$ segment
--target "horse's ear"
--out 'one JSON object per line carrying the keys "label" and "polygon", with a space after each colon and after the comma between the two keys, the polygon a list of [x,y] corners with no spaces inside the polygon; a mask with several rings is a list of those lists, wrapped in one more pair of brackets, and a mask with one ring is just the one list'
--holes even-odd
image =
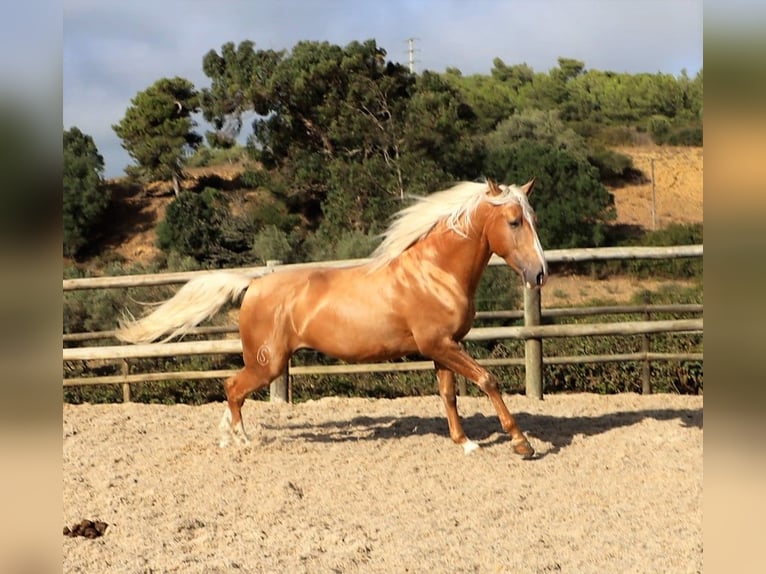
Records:
{"label": "horse's ear", "polygon": [[533,177],[532,179],[522,186],[521,185],[521,190],[525,195],[529,196],[531,193],[535,183],[535,178]]}
{"label": "horse's ear", "polygon": [[494,180],[487,178],[488,191],[488,195],[493,196],[497,196],[502,194],[502,191]]}

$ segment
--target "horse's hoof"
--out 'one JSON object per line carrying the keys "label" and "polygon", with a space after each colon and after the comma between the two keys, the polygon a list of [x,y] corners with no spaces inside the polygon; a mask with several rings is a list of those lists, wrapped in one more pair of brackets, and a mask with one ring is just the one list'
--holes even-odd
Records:
{"label": "horse's hoof", "polygon": [[535,451],[527,439],[523,436],[511,440],[511,444],[515,453],[519,455],[524,459],[532,459],[535,455]]}
{"label": "horse's hoof", "polygon": [[475,443],[475,442],[470,440],[466,440],[462,445],[464,452],[465,455],[469,455],[479,448],[479,444]]}

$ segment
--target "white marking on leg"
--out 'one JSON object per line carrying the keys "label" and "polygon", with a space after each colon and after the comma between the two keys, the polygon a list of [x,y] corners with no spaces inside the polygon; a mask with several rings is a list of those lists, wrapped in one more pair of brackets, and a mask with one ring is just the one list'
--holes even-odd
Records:
{"label": "white marking on leg", "polygon": [[466,440],[462,445],[464,450],[464,455],[469,455],[476,450],[479,449],[479,445],[475,442],[470,440]]}
{"label": "white marking on leg", "polygon": [[250,440],[245,431],[243,423],[241,419],[238,424],[232,428],[232,433],[235,440],[239,445],[245,445],[249,444]]}
{"label": "white marking on leg", "polygon": [[232,429],[230,424],[231,420],[231,414],[230,409],[226,407],[219,425],[219,433],[220,437],[219,442],[219,446],[222,448],[229,446],[232,435]]}

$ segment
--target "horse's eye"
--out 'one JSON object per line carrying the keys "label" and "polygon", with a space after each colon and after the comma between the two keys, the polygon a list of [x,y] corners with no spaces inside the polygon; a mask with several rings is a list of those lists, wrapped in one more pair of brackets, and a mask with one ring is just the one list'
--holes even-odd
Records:
{"label": "horse's eye", "polygon": [[520,227],[522,223],[521,218],[517,218],[519,219],[516,219],[509,221],[509,226],[512,228],[516,228]]}

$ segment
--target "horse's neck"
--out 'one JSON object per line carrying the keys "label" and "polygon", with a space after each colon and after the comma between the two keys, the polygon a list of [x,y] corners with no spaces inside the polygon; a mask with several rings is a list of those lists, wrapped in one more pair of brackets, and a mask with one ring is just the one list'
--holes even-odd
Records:
{"label": "horse's neck", "polygon": [[464,237],[449,229],[445,224],[441,223],[421,241],[411,248],[418,257],[438,267],[454,277],[463,288],[470,299],[473,299],[481,277],[488,264],[491,254],[488,241],[482,232],[470,232],[468,237]]}

